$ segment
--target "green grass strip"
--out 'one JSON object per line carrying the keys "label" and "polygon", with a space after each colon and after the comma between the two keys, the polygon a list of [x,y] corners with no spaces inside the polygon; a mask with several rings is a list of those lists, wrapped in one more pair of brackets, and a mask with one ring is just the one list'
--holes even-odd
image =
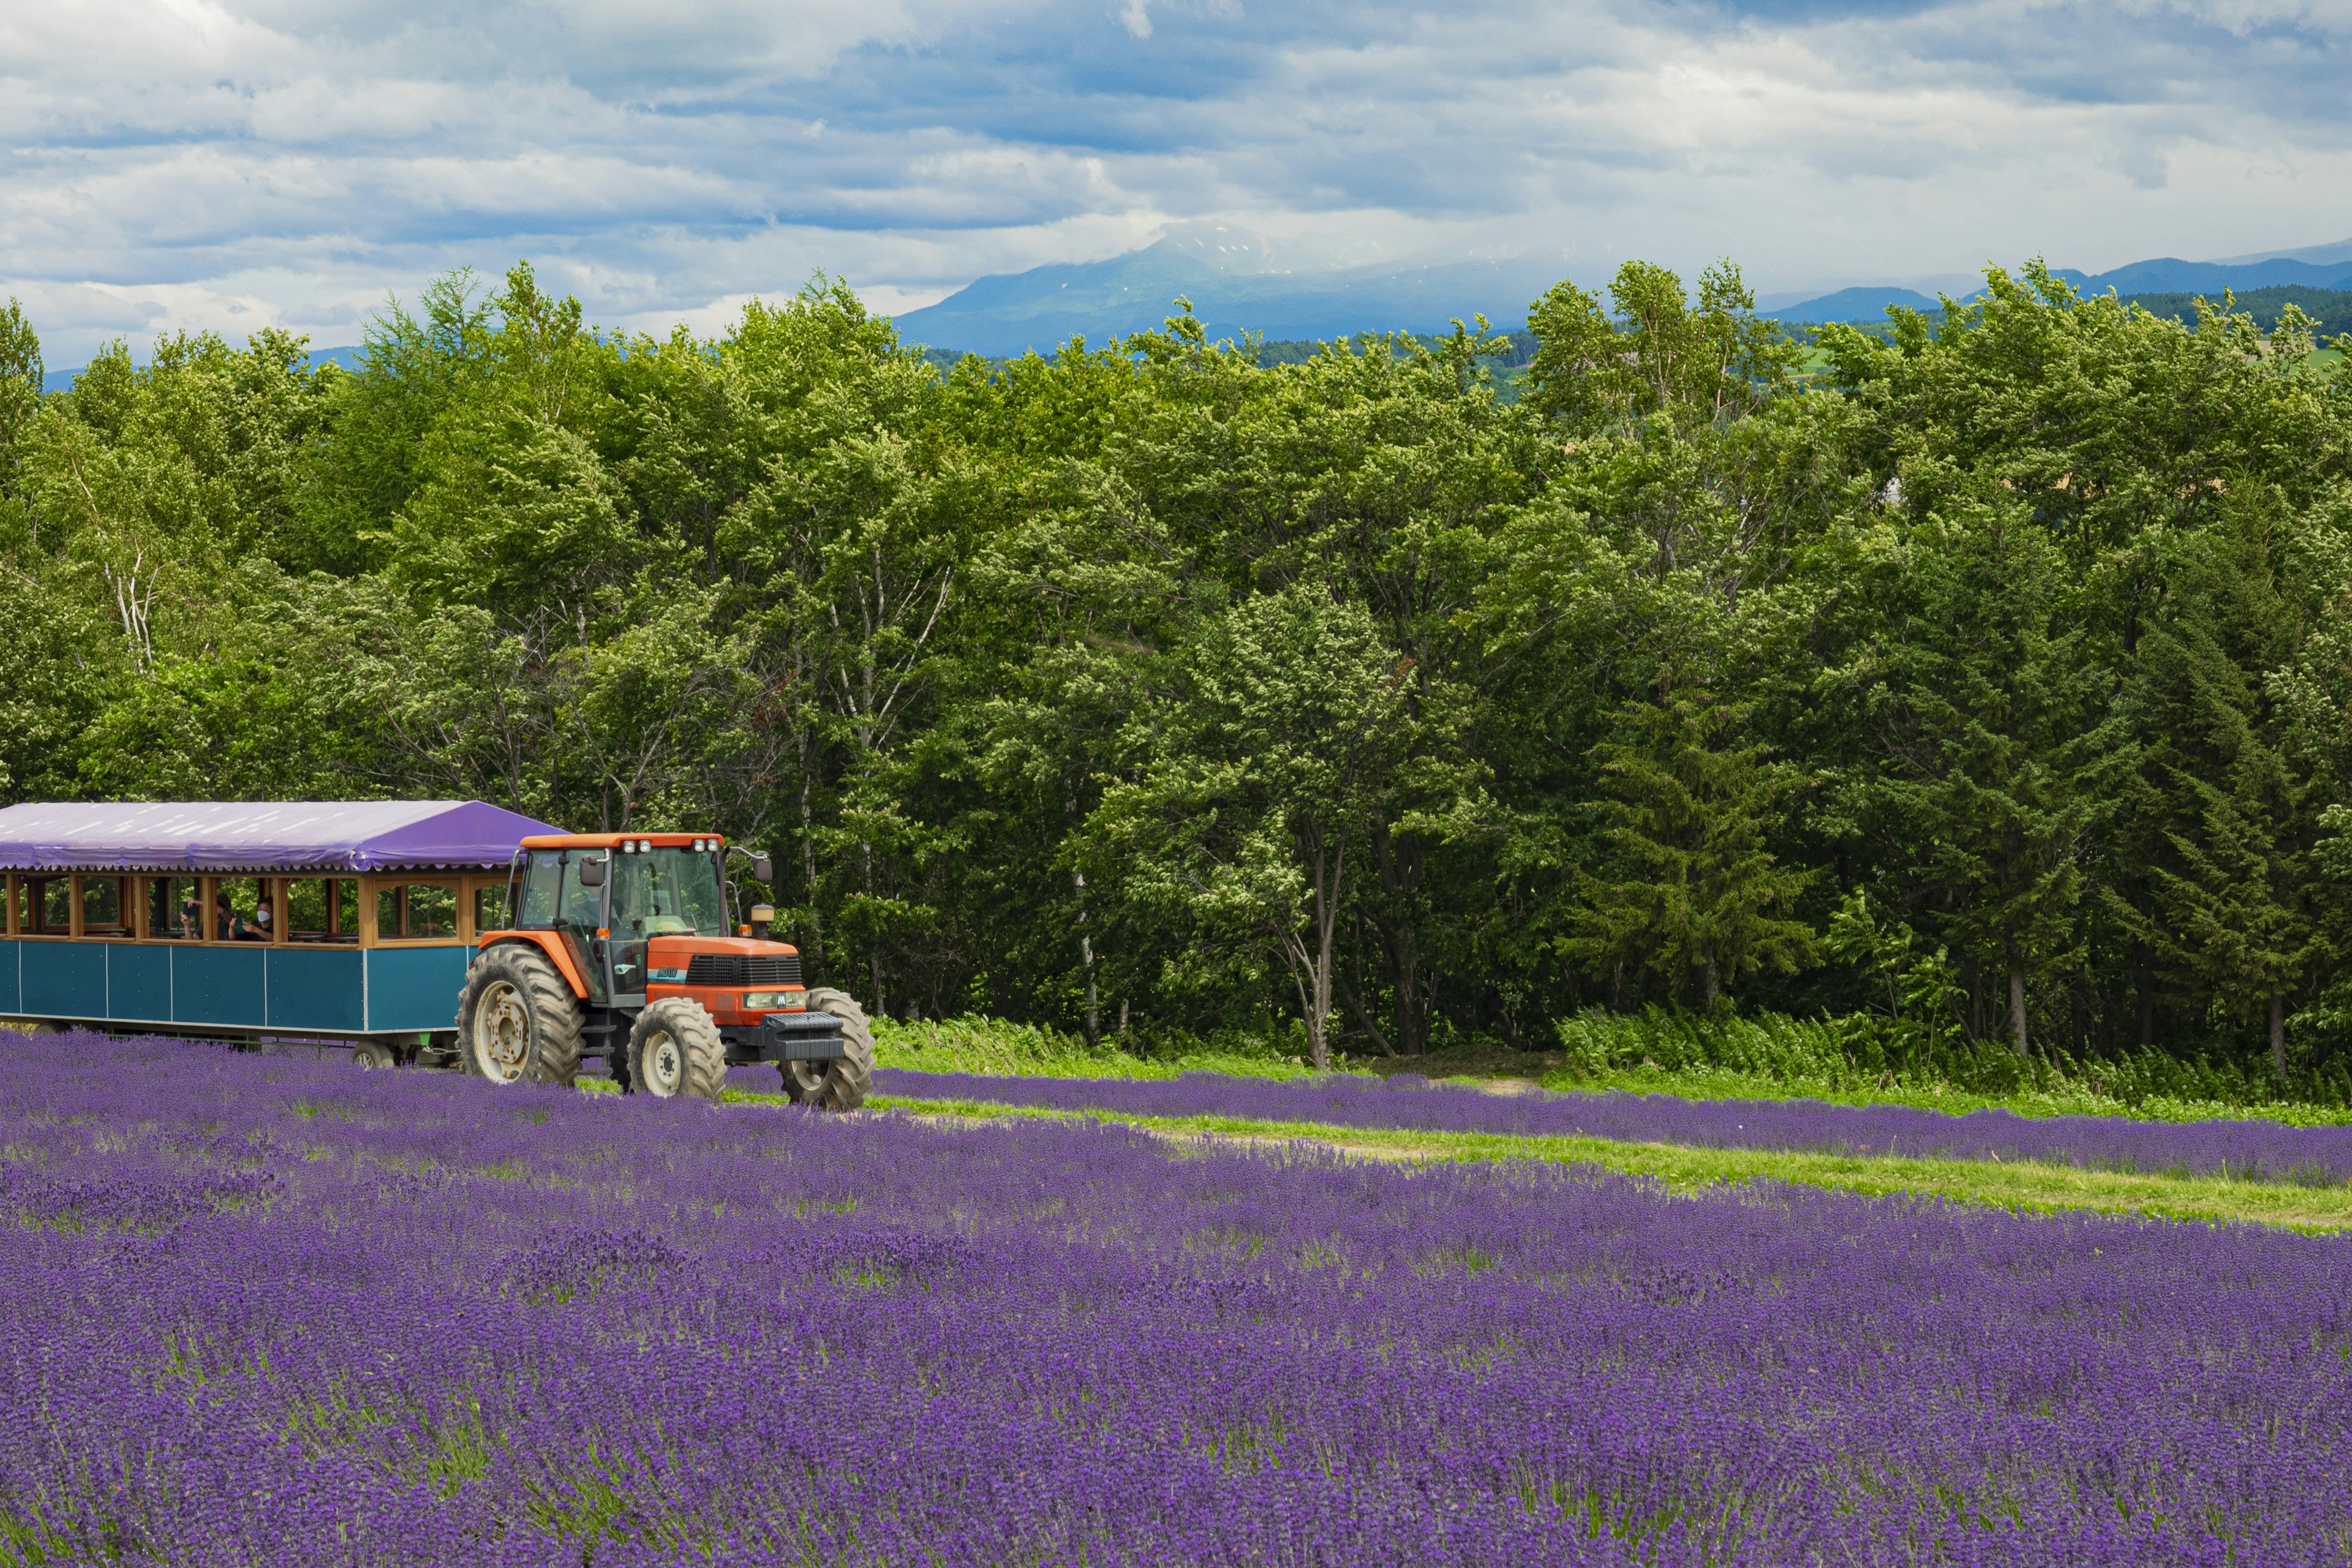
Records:
{"label": "green grass strip", "polygon": [[[2203,1223],[2248,1222],[2319,1235],[2352,1229],[2352,1184],[2317,1186],[2210,1177],[2119,1173],[2049,1163],[1895,1158],[1622,1142],[1600,1138],[1369,1129],[1219,1116],[1158,1117],[1011,1106],[992,1102],[877,1096],[867,1107],[961,1119],[1087,1118],[1165,1134],[1281,1142],[1306,1141],[1363,1155],[1416,1161],[1529,1159],[1588,1163],[1653,1179],[1686,1193],[1760,1177],[1873,1196],[1906,1194],[2043,1214],[2074,1209]],[[728,1091],[727,1100],[782,1103],[782,1097]]]}

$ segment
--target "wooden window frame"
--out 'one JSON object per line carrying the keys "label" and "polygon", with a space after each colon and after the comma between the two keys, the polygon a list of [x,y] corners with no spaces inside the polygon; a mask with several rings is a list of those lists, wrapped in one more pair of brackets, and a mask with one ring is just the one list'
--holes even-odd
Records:
{"label": "wooden window frame", "polygon": [[73,873],[24,873],[12,877],[10,919],[12,928],[19,923],[18,900],[31,899],[26,885],[62,880],[68,884],[69,921],[68,931],[27,931],[15,933],[22,940],[39,942],[77,940],[80,934],[79,878]]}
{"label": "wooden window frame", "polygon": [[221,928],[218,917],[219,885],[227,880],[248,880],[256,883],[258,889],[270,888],[280,879],[268,874],[256,872],[203,877],[201,900],[204,915],[204,934],[200,939],[203,942],[236,948],[270,947],[279,944],[279,921],[276,915],[282,906],[276,891],[272,892],[273,921],[271,936],[267,942],[256,942],[229,937]]}
{"label": "wooden window frame", "polygon": [[[356,887],[362,879],[350,873],[318,872],[274,878],[278,889],[273,905],[278,915],[273,922],[273,944],[328,950],[363,945],[359,940],[360,919],[355,907],[352,931],[346,932],[341,928],[339,889],[347,883]],[[310,939],[296,942],[290,912],[290,886],[297,881],[320,881],[324,888],[326,929],[322,931],[304,933]]]}
{"label": "wooden window frame", "polygon": [[[468,898],[472,879],[461,873],[420,871],[362,877],[360,880],[361,947],[367,948],[426,948],[472,945],[473,937],[471,911]],[[377,920],[378,897],[386,890],[397,890],[412,885],[450,887],[456,898],[456,935],[443,938],[418,938],[383,935]]]}
{"label": "wooden window frame", "polygon": [[[190,879],[188,874],[148,871],[137,874],[134,879],[141,887],[136,921],[138,941],[167,942],[175,945],[188,945],[188,940],[175,935],[157,936],[152,918],[152,886],[159,883],[165,889],[165,904],[170,907],[169,892],[171,883],[175,880]],[[176,927],[176,912],[175,909],[166,923]]]}
{"label": "wooden window frame", "polygon": [[[130,873],[114,872],[99,874],[75,874],[71,879],[73,886],[72,934],[75,940],[118,942],[138,940],[139,923],[136,912],[126,909],[121,890],[134,879]],[[85,902],[87,884],[94,880],[112,880],[118,887],[118,912],[125,915],[121,931],[89,931],[86,928],[86,909]]]}
{"label": "wooden window frame", "polygon": [[[478,875],[467,878],[460,913],[460,927],[469,946],[478,942],[483,931],[478,920],[478,903],[480,891],[495,888],[504,895],[512,895],[513,879],[504,872],[495,876]],[[513,910],[510,907],[505,910],[504,924],[489,929],[512,929]]]}

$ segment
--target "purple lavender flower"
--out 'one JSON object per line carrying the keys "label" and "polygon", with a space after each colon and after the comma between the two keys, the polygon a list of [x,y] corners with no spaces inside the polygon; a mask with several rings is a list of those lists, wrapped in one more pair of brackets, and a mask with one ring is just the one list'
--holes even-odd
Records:
{"label": "purple lavender flower", "polygon": [[1590,1168],[1518,1161],[1403,1169],[1302,1148],[1179,1145],[1092,1121],[944,1126],[911,1118],[625,1100],[175,1043],[78,1037],[0,1043],[0,1558],[149,1564],[1239,1564],[2338,1563],[2352,1466],[2352,1259],[2344,1243],[2282,1233],[1861,1198],[1761,1183],[1686,1197]]}

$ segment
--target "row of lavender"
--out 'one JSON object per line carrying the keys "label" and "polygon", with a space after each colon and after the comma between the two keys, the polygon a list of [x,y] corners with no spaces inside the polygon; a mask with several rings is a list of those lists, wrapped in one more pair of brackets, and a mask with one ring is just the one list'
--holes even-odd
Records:
{"label": "row of lavender", "polygon": [[68,1037],[0,1050],[0,1559],[162,1564],[864,1564],[2338,1563],[2352,1508],[2352,1251],[2294,1234],[1982,1210],[1763,1186],[1686,1198],[1588,1169],[1515,1161],[1415,1170],[1299,1153],[1172,1147],[1118,1127],[1058,1120],[972,1126],[597,1097],[151,1043]]}
{"label": "row of lavender", "polygon": [[1458,1131],[1523,1136],[1580,1136],[1704,1147],[1818,1152],[1917,1158],[2031,1160],[2108,1170],[2227,1174],[2256,1180],[2352,1181],[2352,1127],[2300,1128],[2253,1120],[2171,1123],[2087,1116],[2023,1117],[2004,1110],[1980,1110],[1959,1117],[1897,1105],[1841,1106],[1816,1100],[1699,1100],[1622,1092],[1494,1094],[1405,1075],[1385,1080],[1358,1075],[1265,1081],[1197,1071],[1171,1080],[1002,1078],[886,1069],[875,1074],[876,1093],[909,1098],[968,1100],[1039,1108],[1159,1117],[1217,1116],[1392,1130]]}

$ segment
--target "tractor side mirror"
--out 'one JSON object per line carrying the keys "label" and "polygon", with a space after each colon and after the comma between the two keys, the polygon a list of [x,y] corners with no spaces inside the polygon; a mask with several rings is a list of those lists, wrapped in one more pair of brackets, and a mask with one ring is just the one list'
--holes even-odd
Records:
{"label": "tractor side mirror", "polygon": [[751,875],[753,879],[764,884],[772,884],[774,878],[773,863],[770,855],[764,852],[756,852],[752,858]]}
{"label": "tractor side mirror", "polygon": [[602,888],[606,882],[606,860],[601,857],[585,858],[578,862],[579,880],[583,888]]}

